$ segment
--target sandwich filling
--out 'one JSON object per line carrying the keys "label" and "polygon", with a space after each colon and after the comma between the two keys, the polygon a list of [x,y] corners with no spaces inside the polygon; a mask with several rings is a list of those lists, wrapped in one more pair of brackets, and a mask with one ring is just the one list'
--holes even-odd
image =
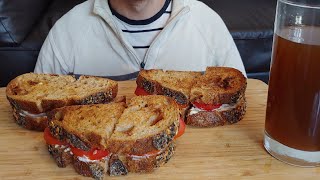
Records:
{"label": "sandwich filling", "polygon": [[27,111],[21,110],[19,112],[20,117],[21,116],[26,117],[27,116],[33,118],[46,118],[47,116],[47,114],[46,113],[34,114],[31,113]]}
{"label": "sandwich filling", "polygon": [[189,115],[193,115],[198,113],[201,112],[205,112],[216,111],[220,112],[225,111],[229,111],[236,108],[239,103],[241,100],[241,98],[239,98],[239,99],[236,103],[230,104],[216,104],[218,105],[203,104],[194,102],[192,107],[189,112]]}

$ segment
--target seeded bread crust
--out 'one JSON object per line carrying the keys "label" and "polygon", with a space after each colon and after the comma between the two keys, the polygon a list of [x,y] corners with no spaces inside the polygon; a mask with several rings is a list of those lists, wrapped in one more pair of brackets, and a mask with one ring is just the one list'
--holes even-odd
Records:
{"label": "seeded bread crust", "polygon": [[245,97],[242,97],[239,101],[235,107],[229,110],[221,111],[200,111],[199,113],[191,115],[188,115],[186,121],[186,124],[193,126],[200,127],[211,127],[222,126],[226,123],[229,124],[233,124],[238,122],[242,119],[245,114],[246,110],[246,101]]}
{"label": "seeded bread crust", "polygon": [[37,117],[37,118],[26,115],[21,115],[21,111],[16,110],[12,105],[14,121],[19,125],[24,128],[31,130],[39,131],[43,131],[47,126],[47,116],[39,117]]}
{"label": "seeded bread crust", "polygon": [[52,156],[56,163],[58,167],[63,168],[72,163],[73,162],[73,158],[69,151],[65,151],[65,150],[70,147],[64,147],[56,145],[47,145],[48,150],[51,156]]}
{"label": "seeded bread crust", "polygon": [[173,141],[174,137],[177,133],[178,129],[179,126],[177,122],[175,122],[164,131],[156,135],[150,137],[146,137],[142,139],[138,139],[134,141],[124,141],[110,140],[108,144],[108,150],[113,153],[120,154],[135,154],[140,155],[148,153],[148,152],[160,150],[167,148],[169,144]]}
{"label": "seeded bread crust", "polygon": [[73,166],[76,172],[81,175],[88,177],[91,177],[97,180],[102,180],[105,176],[106,175],[108,166],[107,167],[108,161],[106,160],[101,160],[97,162],[86,162],[80,161],[75,155],[73,158]]}
{"label": "seeded bread crust", "polygon": [[164,95],[172,98],[180,105],[187,105],[189,102],[188,96],[182,93],[183,92],[176,91],[167,87],[163,87],[160,83],[157,82],[147,78],[148,77],[143,77],[143,76],[140,72],[139,74],[136,81],[137,85],[137,87],[142,88],[147,92],[150,94],[160,95]]}

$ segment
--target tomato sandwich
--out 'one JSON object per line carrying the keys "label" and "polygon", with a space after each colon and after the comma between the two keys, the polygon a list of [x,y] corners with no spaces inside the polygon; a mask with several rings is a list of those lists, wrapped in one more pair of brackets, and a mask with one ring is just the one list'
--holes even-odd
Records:
{"label": "tomato sandwich", "polygon": [[181,116],[185,119],[186,124],[199,127],[213,127],[223,125],[227,123],[232,124],[241,120],[246,112],[246,104],[245,93],[247,82],[245,76],[237,69],[226,67],[208,67],[204,73],[187,71],[168,71],[151,69],[153,70],[141,70],[136,81],[137,87],[135,94],[141,96],[151,94],[158,94],[167,96],[173,98],[180,107]]}
{"label": "tomato sandwich", "polygon": [[69,106],[56,109],[48,113],[49,120],[48,127],[45,131],[44,136],[49,151],[59,167],[65,167],[69,164],[73,166],[76,172],[82,175],[99,179],[103,179],[106,175],[115,176],[128,174],[130,172],[150,172],[168,162],[173,155],[176,147],[175,141],[183,134],[185,126],[179,115],[179,107],[172,99],[164,96],[153,95],[151,96],[138,96],[133,98],[126,104],[122,102],[106,104],[87,105]]}
{"label": "tomato sandwich", "polygon": [[55,108],[57,108],[71,105],[88,104],[108,103],[116,97],[118,89],[118,82],[108,79],[90,76],[80,76],[77,80],[75,77],[68,75],[40,74],[28,73],[19,76],[14,79],[7,85],[6,92],[7,98],[12,106],[14,119],[17,124],[27,129],[41,131],[45,129],[47,125],[47,113]]}

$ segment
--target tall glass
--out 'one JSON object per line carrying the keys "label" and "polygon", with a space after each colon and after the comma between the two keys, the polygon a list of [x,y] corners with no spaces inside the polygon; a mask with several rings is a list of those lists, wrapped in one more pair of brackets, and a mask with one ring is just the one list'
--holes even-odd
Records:
{"label": "tall glass", "polygon": [[271,155],[280,160],[293,165],[302,166],[316,166],[320,165],[320,0],[278,0],[275,24],[275,30],[269,87],[266,117],[264,145],[266,149]]}

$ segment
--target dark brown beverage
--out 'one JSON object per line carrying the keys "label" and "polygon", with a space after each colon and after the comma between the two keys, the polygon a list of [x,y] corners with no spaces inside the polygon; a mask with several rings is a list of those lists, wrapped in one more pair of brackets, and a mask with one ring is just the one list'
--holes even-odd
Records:
{"label": "dark brown beverage", "polygon": [[310,151],[320,151],[320,28],[310,27],[290,27],[278,33],[275,37],[273,58],[270,78],[266,120],[266,132],[275,140],[289,147],[301,150]]}

